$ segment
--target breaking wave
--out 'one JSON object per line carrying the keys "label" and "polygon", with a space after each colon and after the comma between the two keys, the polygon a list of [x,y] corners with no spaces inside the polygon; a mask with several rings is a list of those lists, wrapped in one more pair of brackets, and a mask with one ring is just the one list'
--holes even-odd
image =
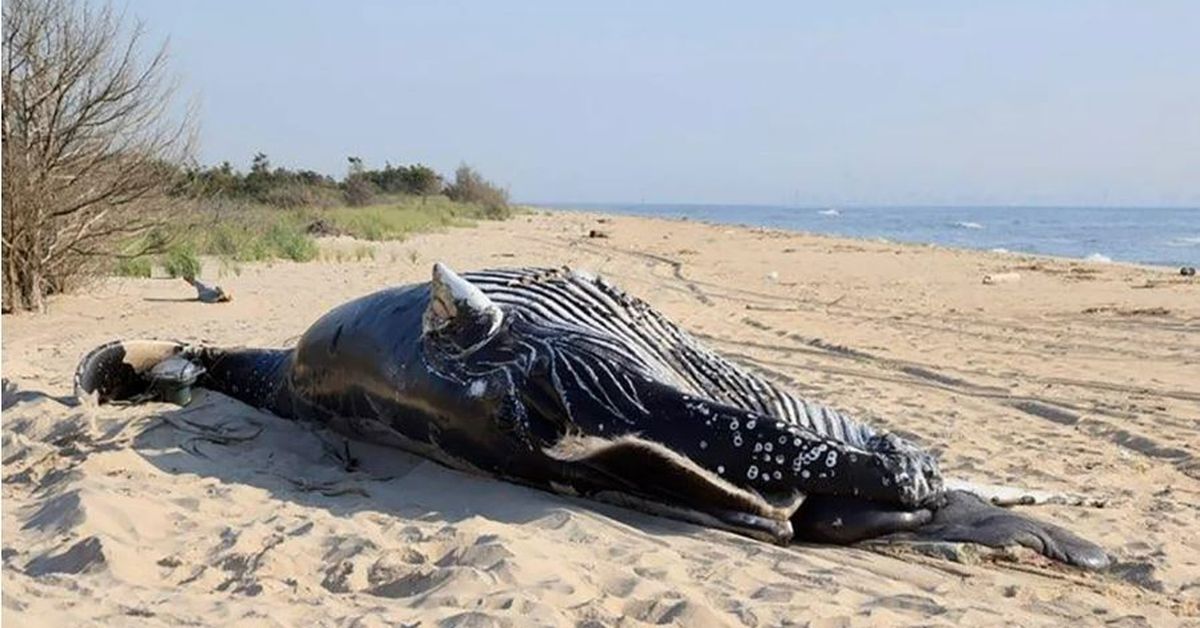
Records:
{"label": "breaking wave", "polygon": [[1166,242],[1166,245],[1172,247],[1195,247],[1200,246],[1200,236],[1188,236],[1186,237],[1182,237],[1174,238]]}

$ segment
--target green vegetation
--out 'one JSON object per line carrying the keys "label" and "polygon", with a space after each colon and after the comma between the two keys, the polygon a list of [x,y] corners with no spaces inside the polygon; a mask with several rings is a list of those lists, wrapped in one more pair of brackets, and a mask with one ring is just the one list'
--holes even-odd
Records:
{"label": "green vegetation", "polygon": [[[248,173],[237,172],[227,161],[219,166],[194,168],[181,172],[173,192],[177,198],[190,199],[194,207],[188,214],[130,240],[123,248],[127,254],[114,264],[117,275],[147,278],[156,264],[172,277],[199,273],[199,256],[212,256],[220,260],[220,272],[240,272],[240,263],[283,259],[304,263],[322,256],[316,238],[325,235],[343,235],[366,241],[400,240],[414,233],[469,226],[480,220],[509,219],[516,210],[507,202],[507,192],[483,178],[477,171],[464,164],[457,169],[453,183],[446,185],[439,173],[421,164],[369,170],[358,157],[350,157],[347,176],[341,181],[313,171],[273,167],[267,155],[256,153]],[[375,248],[361,245],[352,252],[338,251],[331,257],[338,260],[375,258]]]}
{"label": "green vegetation", "polygon": [[240,272],[240,264],[278,259],[305,262],[317,259],[358,260],[375,258],[375,248],[363,245],[351,251],[338,250],[322,256],[317,237],[343,235],[366,241],[400,240],[414,233],[469,226],[480,220],[509,219],[516,210],[507,201],[507,192],[483,178],[477,171],[464,164],[456,170],[454,181],[447,185],[439,174],[424,165],[392,166],[370,171],[358,157],[350,157],[347,176],[341,181],[313,171],[273,167],[267,155],[256,153],[248,173],[238,172],[227,162],[215,167],[200,167],[182,171],[175,184],[173,196],[191,203],[192,209],[126,242],[123,255],[114,262],[114,273],[130,277],[149,277],[156,266],[172,277],[198,275],[202,255],[218,258],[220,274]]}
{"label": "green vegetation", "polygon": [[169,276],[175,278],[193,278],[199,276],[201,271],[201,264],[195,253],[190,247],[180,246],[171,249],[165,256],[164,268]]}
{"label": "green vegetation", "polygon": [[153,265],[149,257],[144,257],[124,258],[118,260],[115,270],[116,274],[120,276],[138,278],[148,278],[152,276]]}
{"label": "green vegetation", "polygon": [[358,208],[352,207],[334,208],[313,213],[327,220],[342,233],[360,239],[374,241],[402,239],[412,233],[434,231],[450,227],[471,226],[476,220],[506,218],[512,215],[511,208],[502,216],[496,216],[485,207],[472,203],[456,202],[442,196],[421,198],[404,197],[389,203]]}
{"label": "green vegetation", "polygon": [[490,215],[501,217],[508,211],[508,194],[506,190],[490,182],[470,166],[463,164],[455,171],[454,183],[446,184],[442,176],[431,168],[420,163],[407,166],[394,166],[389,163],[383,169],[367,169],[360,157],[348,157],[349,166],[345,178],[339,181],[330,176],[310,170],[293,170],[283,167],[274,167],[266,153],[254,154],[249,172],[240,173],[227,161],[217,166],[190,168],[180,172],[173,192],[178,196],[205,199],[227,199],[286,209],[309,208],[327,208],[340,206],[363,207],[380,204],[399,197],[433,198],[441,195],[459,203],[475,204],[485,208]]}
{"label": "green vegetation", "polygon": [[463,164],[456,171],[454,183],[446,187],[446,196],[455,201],[475,204],[483,208],[487,213],[487,217],[499,219],[507,217],[511,211],[508,201],[508,192],[486,180],[476,171],[468,165]]}
{"label": "green vegetation", "polygon": [[[369,169],[359,157],[349,156],[346,175],[340,179],[315,171],[274,166],[265,152],[254,155],[245,174],[227,162],[214,166],[197,166],[192,141],[197,122],[187,108],[177,107],[165,45],[146,49],[143,26],[104,0],[33,0],[6,3],[3,13],[3,94],[5,103],[25,103],[3,107],[3,190],[0,311],[45,311],[48,296],[78,288],[99,271],[146,278],[158,265],[173,277],[199,274],[201,256],[217,256],[223,272],[243,262],[276,259],[308,261],[321,255],[314,237],[342,233],[369,240],[397,239],[413,232],[511,216],[507,192],[464,164],[457,169],[452,184],[436,171],[419,163]],[[355,259],[374,255],[374,247],[355,250]]]}
{"label": "green vegetation", "polygon": [[322,235],[343,235],[366,241],[402,240],[411,234],[474,225],[476,221],[510,217],[516,210],[507,206],[502,213],[477,203],[456,202],[440,195],[427,197],[407,196],[385,197],[384,202],[364,207],[337,206],[284,209],[259,204],[227,203],[194,212],[190,219],[155,230],[128,243],[126,251],[155,251],[148,255],[118,260],[115,269],[116,274],[129,277],[149,277],[153,266],[161,267],[170,277],[199,274],[199,256],[218,257],[221,274],[240,272],[240,263],[280,259],[303,262],[319,258],[339,261],[375,259],[375,248],[367,244],[356,245],[352,250],[337,250],[322,256],[317,238]]}
{"label": "green vegetation", "polygon": [[292,224],[281,221],[271,225],[264,237],[265,242],[270,250],[274,252],[278,257],[298,262],[310,261],[317,256],[318,248],[314,238]]}

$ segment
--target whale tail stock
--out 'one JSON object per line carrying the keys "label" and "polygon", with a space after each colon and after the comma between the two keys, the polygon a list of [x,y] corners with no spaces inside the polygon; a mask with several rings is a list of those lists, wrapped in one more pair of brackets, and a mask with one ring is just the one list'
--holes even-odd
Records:
{"label": "whale tail stock", "polygon": [[192,386],[198,386],[223,393],[256,407],[267,409],[282,416],[288,416],[288,397],[280,372],[290,357],[292,350],[274,349],[216,348],[173,341],[151,340],[118,340],[103,344],[90,351],[81,359],[74,376],[74,395],[81,400],[92,400],[96,403],[135,403],[147,401],[167,401],[185,405],[190,401]]}

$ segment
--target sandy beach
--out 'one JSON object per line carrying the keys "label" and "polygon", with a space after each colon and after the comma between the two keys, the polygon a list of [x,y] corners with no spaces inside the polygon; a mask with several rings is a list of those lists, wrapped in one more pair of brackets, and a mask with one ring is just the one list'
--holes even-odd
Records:
{"label": "sandy beach", "polygon": [[[3,317],[3,620],[10,626],[58,625],[623,626],[666,624],[694,626],[1065,625],[1163,626],[1200,623],[1200,306],[1200,282],[1167,269],[844,239],[758,229],[593,214],[538,212],[511,220],[373,245],[373,260],[256,264],[215,280],[234,296],[231,303],[204,306],[179,279],[105,279],[83,294],[52,298],[50,314]],[[939,453],[947,477],[1087,494],[1105,507],[1041,506],[1027,510],[1101,544],[1116,558],[1111,573],[1088,574],[1025,556],[957,562],[894,548],[778,547],[722,532],[459,473],[397,450],[350,443],[363,468],[348,473],[330,452],[341,440],[203,391],[183,413],[163,404],[93,408],[71,403],[71,376],[79,356],[105,340],[159,338],[227,345],[287,346],[329,307],[386,286],[427,280],[434,260],[462,270],[501,266],[572,266],[596,271],[656,307],[720,351],[797,391],[919,440]],[[219,444],[197,436],[193,425],[221,426],[229,438]],[[328,239],[324,247],[355,247],[358,243]]]}

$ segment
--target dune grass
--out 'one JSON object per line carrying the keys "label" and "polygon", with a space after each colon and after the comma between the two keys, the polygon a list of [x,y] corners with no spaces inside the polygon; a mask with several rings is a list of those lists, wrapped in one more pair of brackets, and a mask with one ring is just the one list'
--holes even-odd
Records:
{"label": "dune grass", "polygon": [[509,217],[491,215],[487,209],[477,205],[451,201],[444,196],[419,198],[401,198],[392,202],[364,207],[342,207],[313,211],[314,217],[323,217],[347,235],[368,241],[399,240],[413,233],[436,231],[450,227],[472,226],[477,220]]}
{"label": "dune grass", "polygon": [[153,273],[153,261],[148,257],[137,257],[131,258],[119,259],[116,264],[115,273],[120,276],[140,278],[150,278]]}
{"label": "dune grass", "polygon": [[[239,263],[265,261],[276,259],[305,262],[322,257],[317,238],[309,230],[317,222],[336,233],[371,242],[403,239],[412,234],[473,225],[479,220],[508,218],[514,212],[497,212],[476,204],[454,202],[442,196],[389,198],[378,204],[362,207],[280,209],[257,205],[250,205],[198,210],[190,219],[146,235],[130,243],[126,250],[155,249],[155,254],[120,260],[113,269],[117,275],[148,278],[157,266],[173,277],[199,272],[199,256],[214,256],[221,261],[221,272],[240,272]],[[336,259],[375,259],[374,247],[362,245],[348,253],[338,252]],[[157,242],[162,246],[146,247]]]}

